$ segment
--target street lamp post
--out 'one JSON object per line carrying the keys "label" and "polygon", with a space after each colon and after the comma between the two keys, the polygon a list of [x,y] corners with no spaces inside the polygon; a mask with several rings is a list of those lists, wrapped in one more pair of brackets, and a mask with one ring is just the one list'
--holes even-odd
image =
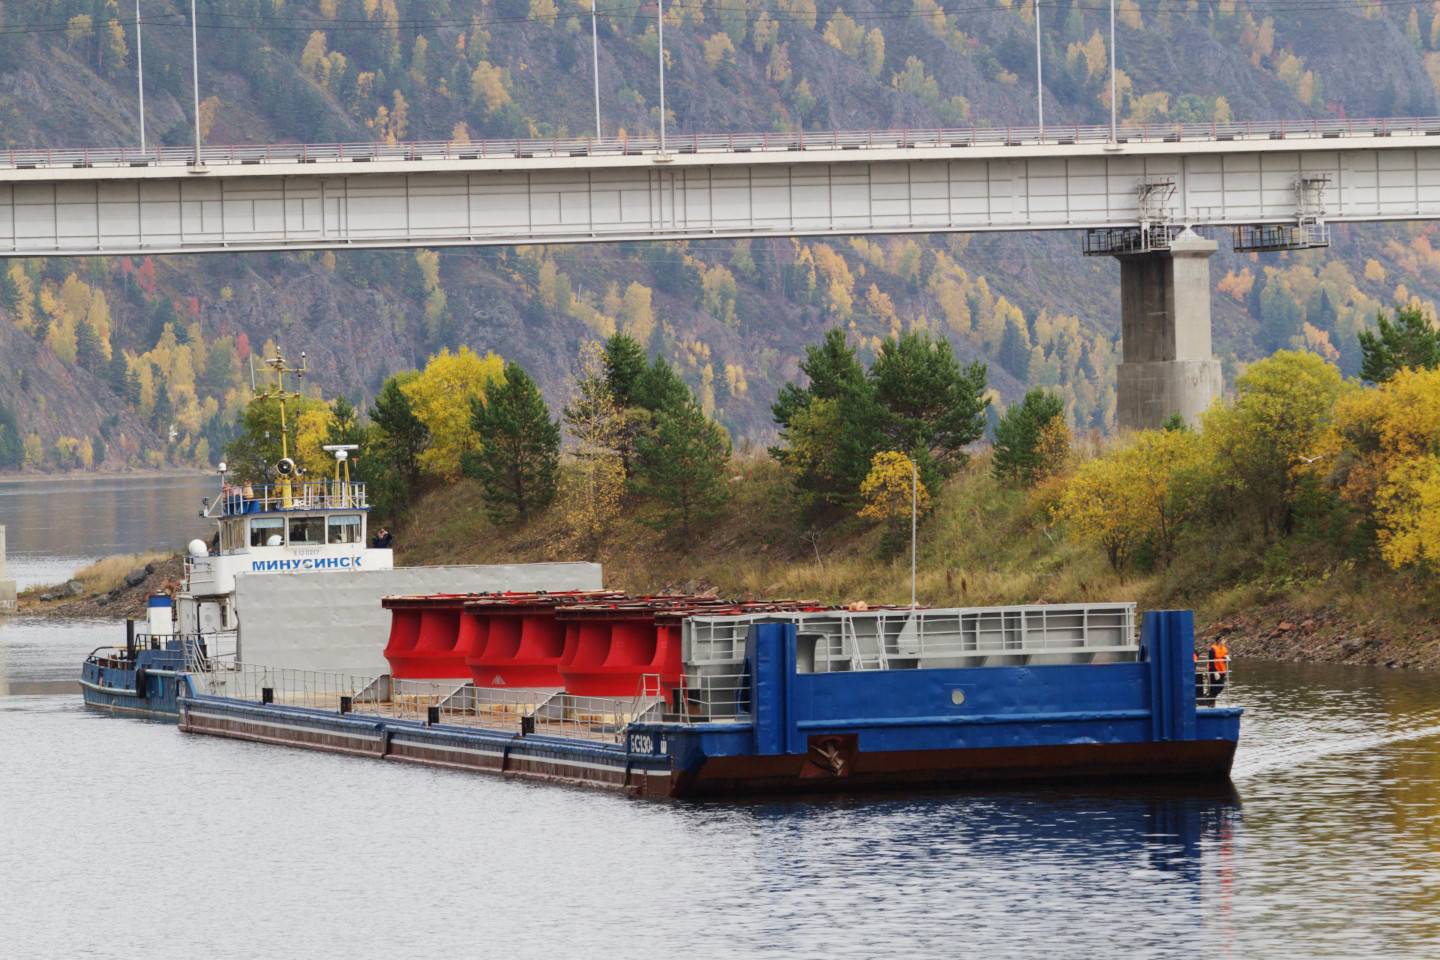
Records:
{"label": "street lamp post", "polygon": [[663,154],[666,148],[665,131],[666,120],[665,111],[665,65],[663,35],[663,0],[657,0],[657,32],[659,72],[660,150]]}
{"label": "street lamp post", "polygon": [[912,458],[912,523],[911,575],[912,584],[911,609],[916,609],[916,541],[918,502],[918,470],[915,462]]}
{"label": "street lamp post", "polygon": [[198,32],[196,22],[196,0],[191,0],[192,38],[192,55],[195,137],[195,166],[201,166],[201,129],[198,66]]}
{"label": "street lamp post", "polygon": [[1043,60],[1041,40],[1040,0],[1033,0],[1036,35],[1037,102],[1038,123],[1043,140],[1044,122],[1043,97]]}
{"label": "street lamp post", "polygon": [[1117,111],[1118,97],[1116,81],[1115,4],[1114,0],[1110,0],[1110,48],[1111,62],[1110,66],[1111,106],[1111,142],[1117,142]]}
{"label": "street lamp post", "polygon": [[139,127],[141,152],[144,154],[146,147],[143,62],[143,45],[140,0],[136,0],[136,36],[137,74],[139,97]]}
{"label": "street lamp post", "polygon": [[601,126],[598,58],[598,33],[597,18],[598,0],[590,0],[592,9],[592,50],[595,109],[595,122],[596,140],[600,139],[602,135]]}

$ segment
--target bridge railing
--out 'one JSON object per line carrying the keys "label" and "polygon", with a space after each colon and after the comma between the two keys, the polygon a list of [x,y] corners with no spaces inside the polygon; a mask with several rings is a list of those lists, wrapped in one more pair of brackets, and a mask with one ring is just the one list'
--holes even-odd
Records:
{"label": "bridge railing", "polygon": [[[1042,127],[977,127],[950,129],[680,135],[667,137],[663,151],[657,137],[497,139],[493,140],[205,146],[200,151],[200,163],[206,167],[307,163],[358,163],[384,161],[512,160],[639,156],[663,154],[739,154],[761,152],[866,150],[1103,144],[1112,141],[1109,125],[1049,125]],[[1119,143],[1162,143],[1369,138],[1399,136],[1440,136],[1440,118],[1380,118],[1258,122],[1121,124],[1114,135]],[[197,157],[193,146],[147,148],[88,148],[0,151],[0,170],[108,167],[195,166]]]}

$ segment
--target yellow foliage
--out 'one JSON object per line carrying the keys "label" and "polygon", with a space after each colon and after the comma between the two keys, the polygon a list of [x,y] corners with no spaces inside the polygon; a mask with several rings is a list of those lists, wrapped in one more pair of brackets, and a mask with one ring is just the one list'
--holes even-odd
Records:
{"label": "yellow foliage", "polygon": [[446,349],[431,357],[421,373],[401,387],[411,402],[415,415],[430,431],[433,446],[419,457],[422,469],[439,478],[452,481],[459,476],[462,456],[478,449],[478,441],[470,427],[471,397],[484,398],[488,385],[503,377],[503,360],[493,352],[481,357],[463,345],[454,355]]}
{"label": "yellow foliage", "polygon": [[626,472],[620,455],[599,453],[570,461],[562,466],[558,486],[555,508],[562,523],[576,540],[598,551],[611,527],[623,508],[626,489]]}
{"label": "yellow foliage", "polygon": [[1233,269],[1228,271],[1225,277],[1221,279],[1217,285],[1217,290],[1222,293],[1228,293],[1236,302],[1243,302],[1254,286],[1255,278],[1248,268],[1243,268],[1238,275]]}
{"label": "yellow foliage", "polygon": [[719,67],[722,62],[734,63],[735,59],[734,45],[730,37],[723,32],[715,34],[703,42],[703,57],[708,67],[713,70]]}
{"label": "yellow foliage", "polygon": [[828,245],[823,243],[817,243],[813,249],[813,256],[816,269],[825,280],[824,286],[826,301],[832,315],[842,320],[848,318],[853,305],[854,279],[844,258]]}
{"label": "yellow foliage", "polygon": [[897,452],[884,452],[874,455],[871,468],[861,486],[860,493],[866,504],[859,512],[859,517],[880,520],[897,520],[911,515],[912,509],[923,515],[929,511],[931,504],[930,494],[924,483],[916,477],[913,461],[907,455]]}
{"label": "yellow foliage", "polygon": [[471,100],[483,99],[487,110],[493,111],[510,102],[511,98],[507,89],[508,85],[503,70],[482,60],[477,65],[471,75]]}
{"label": "yellow foliage", "polygon": [[1085,60],[1087,80],[1104,76],[1108,70],[1108,54],[1105,42],[1098,28],[1086,43],[1071,43],[1067,49],[1067,64],[1073,65],[1081,58]]}
{"label": "yellow foliage", "polygon": [[212,96],[201,102],[199,112],[200,137],[203,139],[207,138],[214,124],[221,102],[218,96]]}
{"label": "yellow foliage", "polygon": [[649,346],[655,327],[655,320],[652,305],[652,290],[636,282],[632,282],[625,291],[616,315],[621,331],[637,340],[644,348]]}
{"label": "yellow foliage", "polygon": [[327,433],[333,418],[329,405],[321,403],[307,403],[300,414],[289,427],[292,439],[290,447],[291,455],[298,465],[307,472],[313,481],[330,476],[334,462],[332,456],[321,448],[328,442]]}
{"label": "yellow foliage", "polygon": [[848,56],[859,58],[865,37],[865,30],[842,11],[838,10],[827,24],[822,35],[825,42],[835,49],[844,53]]}
{"label": "yellow foliage", "polygon": [[312,32],[301,54],[301,69],[324,87],[328,79],[329,63],[327,58],[328,48],[326,35],[324,31],[317,30]]}
{"label": "yellow foliage", "polygon": [[1395,567],[1440,561],[1440,505],[1435,440],[1440,434],[1440,370],[1402,370],[1378,387],[1350,391],[1336,402],[1333,426],[1322,449],[1331,479],[1338,482],[1340,497],[1364,510],[1373,506],[1382,558]]}
{"label": "yellow foliage", "polygon": [[1386,272],[1376,259],[1371,258],[1366,261],[1363,275],[1366,280],[1372,283],[1384,283],[1386,276]]}

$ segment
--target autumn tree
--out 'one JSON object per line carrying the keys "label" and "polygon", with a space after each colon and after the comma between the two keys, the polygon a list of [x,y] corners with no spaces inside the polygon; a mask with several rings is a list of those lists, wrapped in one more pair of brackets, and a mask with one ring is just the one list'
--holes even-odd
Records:
{"label": "autumn tree", "polygon": [[1435,438],[1440,435],[1440,369],[1401,368],[1375,388],[1348,391],[1336,402],[1333,422],[1323,451],[1325,459],[1310,468],[1322,472],[1326,483],[1375,533],[1382,558],[1394,568],[1421,565],[1433,568],[1440,563],[1440,502],[1435,499],[1439,461]]}
{"label": "autumn tree", "polygon": [[471,426],[479,439],[479,450],[463,455],[464,473],[480,481],[489,516],[497,522],[525,521],[535,509],[547,506],[555,497],[561,435],[558,423],[550,419],[550,411],[532,377],[512,360],[505,365],[502,379],[490,386],[484,398],[471,398]]}
{"label": "autumn tree", "polygon": [[928,488],[919,480],[914,461],[903,453],[888,451],[875,454],[870,470],[860,487],[860,497],[863,505],[858,514],[861,518],[881,521],[887,528],[882,544],[882,551],[899,546],[901,534],[907,530],[913,518],[924,516],[931,508],[931,498]]}
{"label": "autumn tree", "polygon": [[[299,467],[310,472],[325,470],[324,454],[317,450],[307,451],[301,441],[302,423],[308,419],[328,419],[329,409],[321,400],[289,395],[285,402],[285,414],[283,427],[279,400],[274,397],[255,397],[237,415],[237,433],[225,449],[225,460],[235,479],[242,482],[270,483],[275,481],[274,467],[287,451]],[[162,413],[162,406],[168,408],[169,401],[159,397],[166,392],[162,382],[157,394],[155,417],[161,431],[168,427],[169,411]]]}
{"label": "autumn tree", "polygon": [[1328,424],[1336,399],[1344,388],[1338,369],[1311,353],[1282,351],[1256,364],[1236,380],[1237,397],[1233,406],[1213,405],[1201,418],[1207,458],[1215,472],[1216,492],[1237,511],[1254,511],[1267,539],[1276,531],[1290,532],[1295,494],[1306,458],[1316,456],[1318,443]]}
{"label": "autumn tree", "polygon": [[1440,333],[1424,315],[1419,307],[1397,306],[1393,322],[1380,310],[1376,317],[1377,331],[1361,330],[1358,335],[1362,356],[1360,375],[1363,380],[1378,384],[1389,380],[1400,369],[1432,369],[1440,365]]}
{"label": "autumn tree", "polygon": [[489,386],[502,378],[504,366],[500,358],[492,353],[482,357],[462,345],[454,354],[445,348],[430,358],[422,372],[404,381],[401,388],[409,400],[413,414],[428,430],[430,445],[419,454],[419,465],[424,471],[441,480],[452,481],[460,475],[462,455],[474,451],[477,441],[471,426],[470,412],[472,399],[484,397]]}
{"label": "autumn tree", "polygon": [[1126,467],[1118,457],[1101,457],[1082,462],[1067,480],[1056,513],[1066,522],[1069,535],[1082,542],[1091,544],[1103,550],[1113,570],[1122,574],[1131,561],[1134,551],[1145,533],[1146,525],[1137,485],[1126,471]]}
{"label": "autumn tree", "polygon": [[1029,486],[1057,471],[1068,452],[1068,431],[1065,426],[1063,398],[1041,388],[1028,390],[1021,403],[1009,407],[997,422],[994,433],[992,471],[997,479],[1019,486]]}

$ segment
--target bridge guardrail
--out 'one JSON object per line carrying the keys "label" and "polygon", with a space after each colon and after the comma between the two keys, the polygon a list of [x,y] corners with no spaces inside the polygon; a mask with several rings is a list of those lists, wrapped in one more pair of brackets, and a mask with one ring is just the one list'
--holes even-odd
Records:
{"label": "bridge guardrail", "polygon": [[[662,154],[658,137],[570,138],[308,144],[202,146],[199,159],[201,166],[238,166],[280,163],[359,163],[381,161],[513,160],[637,156]],[[948,129],[683,135],[666,137],[664,154],[730,154],[824,150],[873,150],[1098,144],[1112,142],[1110,125],[1047,125],[1043,127],[977,127]],[[1440,118],[1379,118],[1265,122],[1124,124],[1118,127],[1114,139],[1121,143],[1161,143],[1372,138],[1399,136],[1440,136]],[[80,148],[0,151],[0,170],[112,167],[196,167],[196,151],[193,147],[118,148]]]}

